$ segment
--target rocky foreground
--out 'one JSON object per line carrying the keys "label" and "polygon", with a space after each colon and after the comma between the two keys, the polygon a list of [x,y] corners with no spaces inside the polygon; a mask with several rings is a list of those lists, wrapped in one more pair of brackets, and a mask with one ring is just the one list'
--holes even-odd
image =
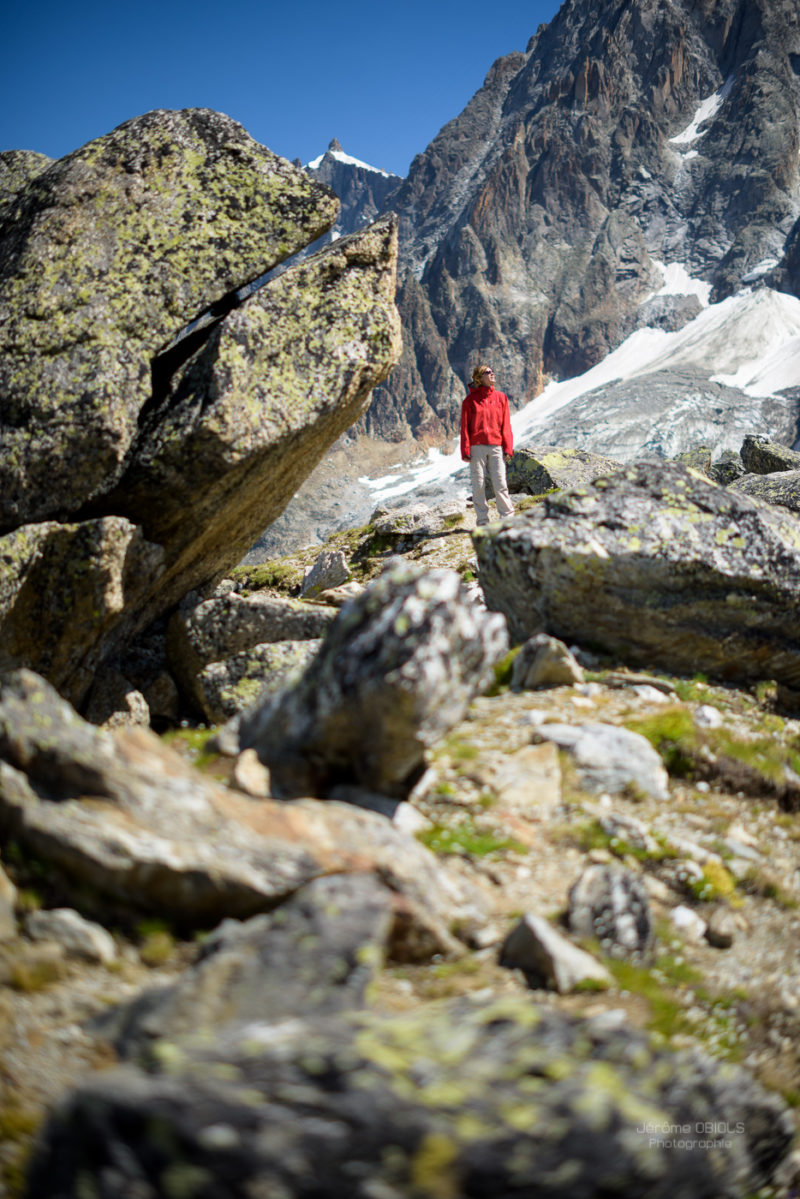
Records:
{"label": "rocky foreground", "polygon": [[[755,660],[767,626],[792,662],[784,593],[768,623],[764,606],[778,586],[791,590],[795,517],[677,466],[611,472],[585,483],[586,456],[528,454],[516,478],[565,484],[546,496],[517,494],[518,516],[476,533],[471,509],[379,511],[366,528],[335,536],[326,549],[237,570],[215,594],[184,609],[171,634],[195,672],[197,701],[222,705],[217,719],[158,739],[144,728],[88,725],[34,674],[7,675],[0,696],[1,808],[9,876],[3,957],[5,1179],[10,1195],[245,1195],[502,1194],[597,1195],[598,1185],[622,1195],[790,1195],[797,1171],[800,896],[800,724],[788,682],[727,683],[677,588],[711,588],[688,569],[692,555],[725,575],[729,601],[706,606],[716,645],[732,644],[731,678],[747,679],[740,627],[747,593]],[[589,571],[594,635],[572,648],[533,625],[507,640],[504,621],[481,604],[499,579],[520,599],[516,561],[533,544],[581,609],[581,581]],[[680,668],[634,669],[606,614],[610,596],[633,598],[626,636],[684,618],[672,639]],[[633,531],[613,516],[620,504],[655,503],[669,516],[670,579],[659,582],[655,514],[634,553],[642,577],[653,580],[648,605],[636,599],[631,556],[607,540]],[[310,645],[310,659],[283,672],[281,692],[253,645],[269,628],[273,646]],[[767,486],[792,475],[778,447],[749,439],[744,459],[761,462]],[[576,549],[564,552],[561,525],[568,510],[583,513],[572,525]],[[550,577],[541,564],[527,582],[528,612],[542,611],[532,580]],[[27,1186],[21,1170],[37,1132]]]}

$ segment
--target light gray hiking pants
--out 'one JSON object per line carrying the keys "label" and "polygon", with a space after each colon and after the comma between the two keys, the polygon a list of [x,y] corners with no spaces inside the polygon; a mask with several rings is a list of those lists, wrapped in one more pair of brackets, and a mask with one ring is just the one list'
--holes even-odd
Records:
{"label": "light gray hiking pants", "polygon": [[500,517],[513,516],[514,508],[509,495],[502,446],[486,445],[471,445],[470,450],[470,472],[473,498],[478,526],[486,525],[488,521],[488,506],[485,495],[485,482],[487,467],[495,494],[496,505]]}

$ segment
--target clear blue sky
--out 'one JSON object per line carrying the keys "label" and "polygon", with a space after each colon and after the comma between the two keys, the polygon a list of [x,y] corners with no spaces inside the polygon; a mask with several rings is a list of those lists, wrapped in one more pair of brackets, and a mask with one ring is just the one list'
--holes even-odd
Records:
{"label": "clear blue sky", "polygon": [[308,161],[321,153],[334,135],[351,155],[400,174],[480,87],[493,60],[524,48],[540,23],[551,20],[561,0],[415,0],[362,3],[357,0],[229,0],[185,2],[138,0],[134,5],[95,0],[63,2],[9,0],[0,28],[3,50],[0,78],[0,149],[31,149],[58,158],[137,114],[156,108],[211,107],[239,120],[255,138],[286,158]]}

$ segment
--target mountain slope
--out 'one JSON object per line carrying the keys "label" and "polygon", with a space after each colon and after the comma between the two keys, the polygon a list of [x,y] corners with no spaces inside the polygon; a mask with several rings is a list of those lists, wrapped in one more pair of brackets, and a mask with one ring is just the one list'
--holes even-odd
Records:
{"label": "mountain slope", "polygon": [[[555,18],[532,39],[526,51],[495,62],[482,89],[413,163],[408,178],[388,201],[400,216],[403,275],[399,295],[405,342],[401,364],[373,399],[365,427],[381,437],[440,441],[454,432],[465,379],[475,355],[489,356],[517,408],[537,396],[549,377],[564,378],[589,370],[639,326],[678,328],[702,309],[696,280],[714,303],[748,286],[800,291],[800,12],[794,0],[605,0],[589,9],[579,0],[567,0]],[[672,269],[696,281],[657,297]]]}

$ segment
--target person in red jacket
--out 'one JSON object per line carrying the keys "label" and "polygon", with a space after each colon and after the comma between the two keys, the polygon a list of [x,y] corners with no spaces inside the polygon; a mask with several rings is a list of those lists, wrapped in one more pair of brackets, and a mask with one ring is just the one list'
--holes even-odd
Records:
{"label": "person in red jacket", "polygon": [[469,462],[473,496],[478,526],[488,524],[488,506],[485,494],[485,480],[487,467],[493,485],[498,512],[501,517],[513,515],[514,508],[509,495],[506,477],[505,464],[513,452],[513,438],[511,428],[508,396],[494,389],[495,377],[493,368],[481,362],[472,373],[472,388],[462,403],[461,416],[461,455],[463,460]]}

